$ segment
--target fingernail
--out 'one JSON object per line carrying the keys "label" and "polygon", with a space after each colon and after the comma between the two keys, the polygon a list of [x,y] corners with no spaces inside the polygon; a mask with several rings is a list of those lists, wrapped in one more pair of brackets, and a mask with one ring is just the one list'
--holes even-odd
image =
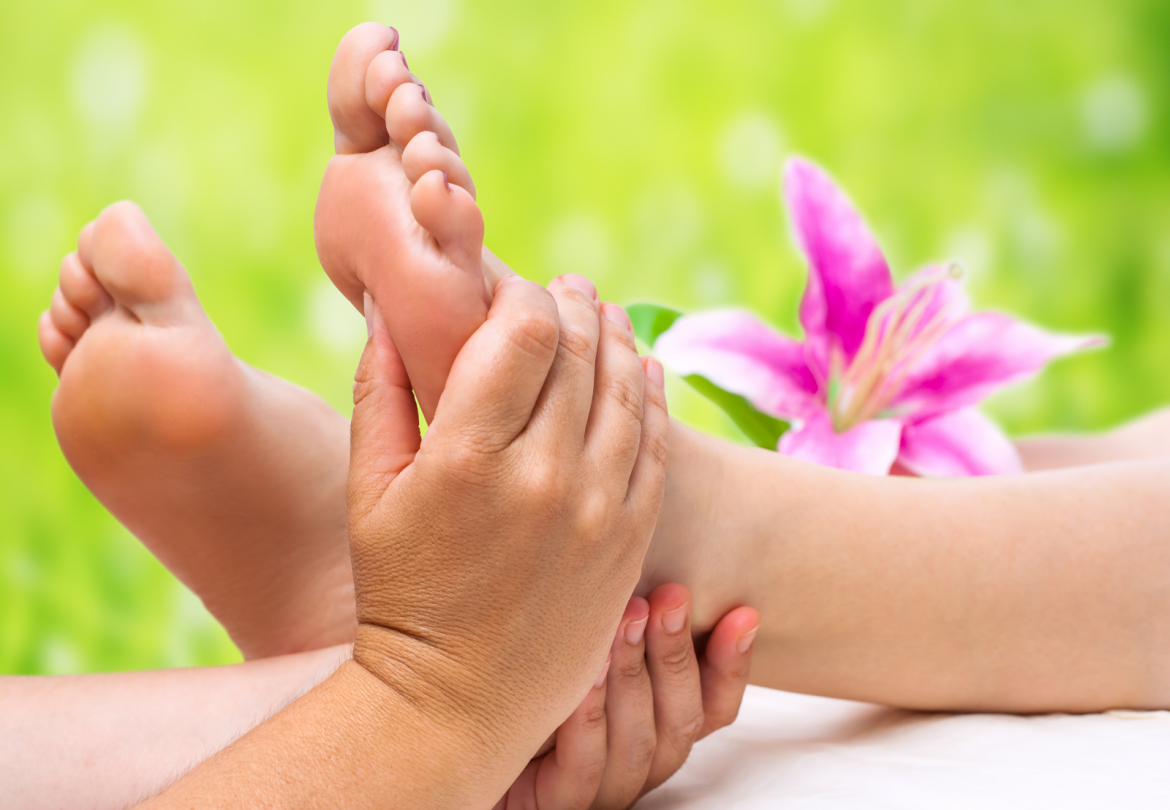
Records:
{"label": "fingernail", "polygon": [[399,43],[400,36],[398,30],[391,26],[387,26],[392,33],[392,40],[389,50],[397,50]]}
{"label": "fingernail", "polygon": [[631,645],[636,645],[642,642],[648,622],[648,616],[640,620],[634,621],[627,623],[624,633],[627,643]]}
{"label": "fingernail", "polygon": [[660,388],[664,388],[664,371],[662,365],[658,361],[653,358],[647,358],[646,367],[647,376]]}
{"label": "fingernail", "polygon": [[363,294],[363,305],[367,329],[367,339],[372,338],[374,329],[373,322],[373,300],[368,292]]}
{"label": "fingernail", "polygon": [[628,315],[623,308],[614,304],[606,303],[602,308],[602,314],[608,320],[620,326],[628,331],[632,329],[631,323]]}
{"label": "fingernail", "polygon": [[404,65],[409,72],[409,65],[404,53],[399,52],[402,59]]}
{"label": "fingernail", "polygon": [[611,664],[612,656],[608,657],[596,682],[594,688],[599,689],[605,684],[608,672]]}
{"label": "fingernail", "polygon": [[597,300],[598,294],[595,285],[587,278],[578,274],[570,273],[559,276],[558,279],[564,285],[577,290],[588,296],[593,300]]}
{"label": "fingernail", "polygon": [[670,634],[675,634],[681,631],[685,624],[687,612],[690,606],[690,601],[679,607],[664,614],[662,618],[662,623],[666,632]]}
{"label": "fingernail", "polygon": [[445,171],[442,172],[445,187],[449,193],[451,190],[451,186],[450,188],[448,173]]}
{"label": "fingernail", "polygon": [[746,654],[751,648],[758,631],[758,626],[740,636],[737,642],[736,647],[739,654]]}

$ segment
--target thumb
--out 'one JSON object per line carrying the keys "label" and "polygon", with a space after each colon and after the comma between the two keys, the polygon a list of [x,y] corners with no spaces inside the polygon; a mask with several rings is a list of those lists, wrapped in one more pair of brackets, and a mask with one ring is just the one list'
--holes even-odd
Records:
{"label": "thumb", "polygon": [[369,337],[355,375],[349,482],[349,501],[352,518],[362,518],[374,508],[396,476],[411,463],[421,443],[417,406],[404,365],[379,309],[366,292],[364,302]]}

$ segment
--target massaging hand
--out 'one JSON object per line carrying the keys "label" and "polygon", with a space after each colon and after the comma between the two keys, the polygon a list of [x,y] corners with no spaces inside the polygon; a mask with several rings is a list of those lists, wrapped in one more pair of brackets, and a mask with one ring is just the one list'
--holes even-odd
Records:
{"label": "massaging hand", "polygon": [[426,438],[410,427],[416,406],[402,365],[376,308],[369,308],[373,334],[356,381],[349,497],[349,528],[359,624],[353,658],[444,729],[456,729],[464,746],[489,745],[516,752],[503,773],[461,775],[462,779],[502,780],[495,795],[501,795],[552,731],[571,714],[598,679],[649,542],[663,493],[667,421],[660,365],[638,359],[625,312],[555,280],[548,290],[513,276],[499,283],[488,319],[460,352]]}
{"label": "massaging hand", "polygon": [[749,676],[751,643],[759,622],[759,613],[744,606],[726,614],[712,632],[701,660],[696,658],[690,630],[690,593],[681,585],[663,585],[650,594],[649,601],[635,596],[629,601],[612,648],[608,677],[592,691],[527,767],[495,810],[574,810],[622,810],[672,775],[685,762],[693,742],[732,722],[737,714]]}

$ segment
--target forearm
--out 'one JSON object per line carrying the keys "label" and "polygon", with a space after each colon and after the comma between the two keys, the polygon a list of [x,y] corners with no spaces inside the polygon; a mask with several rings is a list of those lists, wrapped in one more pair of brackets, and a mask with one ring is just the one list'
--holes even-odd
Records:
{"label": "forearm", "polygon": [[1054,434],[1023,438],[1015,443],[1024,463],[1025,469],[1030,472],[1119,461],[1131,461],[1170,457],[1170,409],[1161,409],[1127,424],[1099,434],[1069,435]]}
{"label": "forearm", "polygon": [[353,661],[348,661],[329,679],[201,765],[165,791],[142,805],[143,809],[244,806],[314,808],[445,808],[468,810],[492,808],[528,759],[488,740],[459,720],[434,717]]}
{"label": "forearm", "polygon": [[872,478],[803,465],[773,454],[752,454],[737,488],[754,509],[738,509],[738,600],[757,606],[763,615],[752,680],[773,687],[922,708],[1027,711],[1088,711],[1120,706],[1151,707],[1170,705],[1165,649],[1170,649],[1170,525],[1170,461],[1122,463],[1025,476],[954,481]]}
{"label": "forearm", "polygon": [[141,801],[236,739],[331,674],[349,654],[344,646],[319,651],[214,668],[133,672],[57,677],[0,677],[0,802],[5,808],[78,807],[121,809]]}

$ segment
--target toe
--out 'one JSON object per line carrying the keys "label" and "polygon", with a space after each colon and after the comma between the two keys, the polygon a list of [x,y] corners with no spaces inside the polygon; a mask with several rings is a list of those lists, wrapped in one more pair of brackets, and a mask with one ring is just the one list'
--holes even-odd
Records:
{"label": "toe", "polygon": [[[83,263],[80,251],[66,256],[62,263],[59,278],[59,288],[65,301],[74,307],[86,313],[91,322],[114,307],[114,300],[103,288],[91,271]],[[83,243],[86,253],[91,253],[92,237],[92,226],[88,226],[83,232]]]}
{"label": "toe", "polygon": [[59,288],[53,293],[49,312],[53,323],[60,331],[74,341],[80,338],[89,325],[89,318],[84,312],[67,301]]}
{"label": "toe", "polygon": [[445,254],[460,267],[479,269],[483,242],[484,227],[482,215],[473,197],[462,188],[449,184],[447,179],[441,171],[432,171],[419,179],[411,192],[411,208],[416,220],[439,244]]}
{"label": "toe", "polygon": [[97,279],[116,301],[126,307],[143,322],[159,325],[167,325],[185,322],[195,313],[200,311],[188,276],[153,228],[143,212],[135,203],[123,201],[110,206],[102,212],[95,225],[92,240],[93,267]]}
{"label": "toe", "polygon": [[458,149],[453,133],[444,118],[428,101],[426,91],[421,85],[402,84],[391,95],[386,112],[385,125],[391,139],[401,145],[408,144],[421,132],[427,131],[436,133],[443,146],[458,154]]}
{"label": "toe", "polygon": [[334,127],[336,150],[340,155],[374,151],[387,143],[388,139],[383,118],[366,100],[366,77],[372,62],[380,53],[397,49],[398,34],[395,29],[376,23],[364,23],[350,30],[341,41],[331,66],[327,92],[329,108]]}
{"label": "toe", "polygon": [[385,131],[385,115],[391,96],[402,85],[411,84],[420,87],[409,70],[405,55],[395,50],[386,50],[376,55],[371,62],[365,77],[365,101],[368,108],[378,116],[377,126],[382,130],[382,144],[386,143],[388,136]]}
{"label": "toe", "polygon": [[412,184],[417,182],[424,175],[432,171],[445,172],[449,184],[461,187],[469,193],[474,199],[476,194],[474,184],[468,170],[460,157],[441,143],[435,132],[423,132],[417,135],[408,144],[402,155],[402,164],[404,172]]}
{"label": "toe", "polygon": [[38,337],[40,348],[45,359],[59,376],[66,360],[75,345],[74,341],[60,331],[53,322],[50,312],[46,311],[40,317],[38,324]]}

